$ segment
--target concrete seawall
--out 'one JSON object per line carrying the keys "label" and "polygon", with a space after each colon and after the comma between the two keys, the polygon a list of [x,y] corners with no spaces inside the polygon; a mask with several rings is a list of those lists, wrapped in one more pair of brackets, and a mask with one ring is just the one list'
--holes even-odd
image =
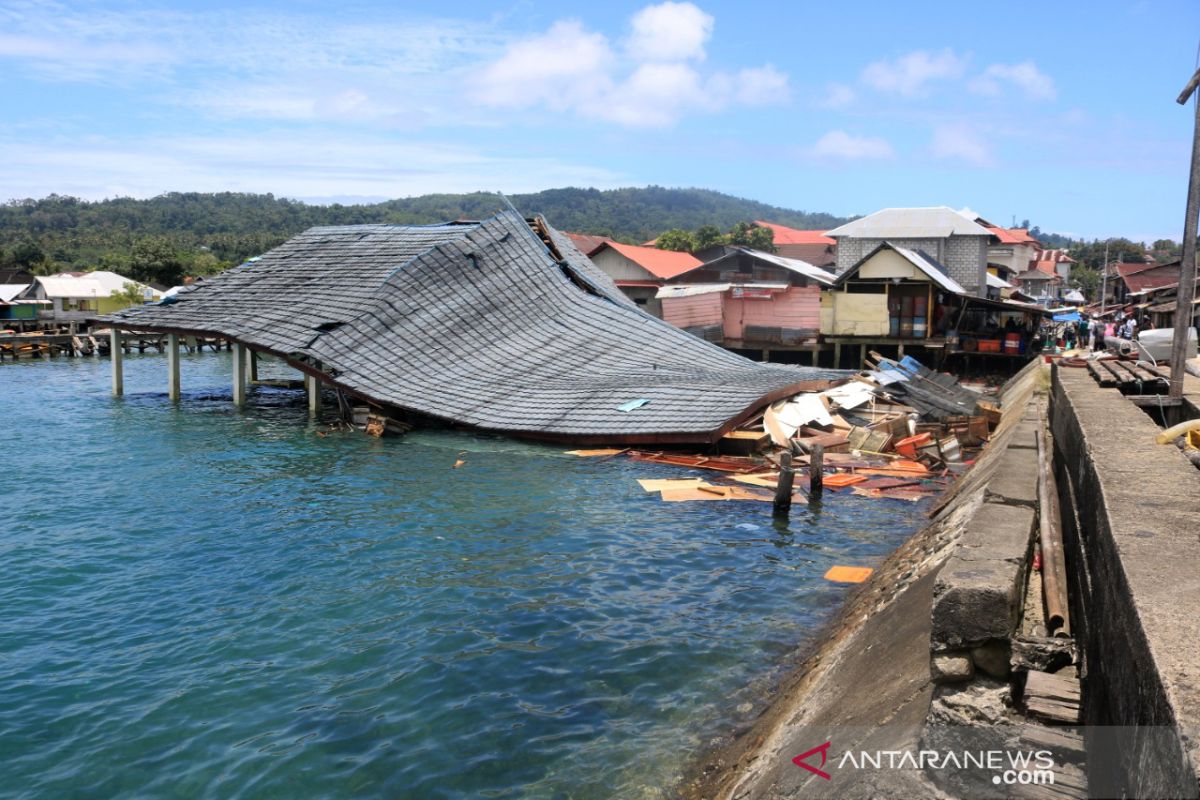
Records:
{"label": "concrete seawall", "polygon": [[[736,739],[702,755],[679,792],[688,798],[865,797],[910,797],[943,796],[921,769],[839,774],[834,786],[793,765],[792,758],[819,743],[812,738],[838,730],[837,749],[918,750],[935,690],[931,674],[931,617],[939,571],[963,549],[963,537],[977,515],[1018,514],[1014,526],[1028,536],[1029,477],[1036,481],[1036,451],[1027,450],[1037,420],[1025,416],[1044,377],[1044,368],[1032,363],[1004,387],[1004,418],[975,466],[931,511],[929,524],[899,547],[860,588],[851,594],[812,652],[780,687],[756,725]],[[1000,584],[1010,572],[1013,582],[998,593],[986,591],[949,600],[946,607],[985,608],[989,616],[997,609],[1007,621],[1007,605],[1023,586],[1025,564],[996,564],[995,576]],[[1033,468],[1006,455],[1011,447],[1026,450],[1016,458],[1033,458]]]}
{"label": "concrete seawall", "polygon": [[1051,408],[1072,600],[1072,616],[1082,653],[1083,717],[1088,725],[1089,781],[1096,796],[1198,797],[1200,721],[1200,472],[1174,447],[1153,444],[1160,427],[1147,414],[1113,389],[1101,389],[1083,370],[1059,368],[1054,371]]}

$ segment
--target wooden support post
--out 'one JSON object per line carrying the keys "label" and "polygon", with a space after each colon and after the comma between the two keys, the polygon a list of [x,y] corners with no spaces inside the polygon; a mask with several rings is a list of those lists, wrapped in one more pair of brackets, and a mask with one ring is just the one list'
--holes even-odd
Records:
{"label": "wooden support post", "polygon": [[862,369],[864,365],[867,358],[867,346],[864,342],[860,347],[859,361],[857,367],[858,369]]}
{"label": "wooden support post", "polygon": [[233,357],[232,377],[233,381],[233,402],[235,406],[243,406],[246,401],[246,355],[247,351],[245,345],[238,343],[234,344],[231,342]]}
{"label": "wooden support post", "polygon": [[120,330],[114,327],[110,331],[110,352],[112,372],[112,392],[114,396],[123,396],[123,355]]}
{"label": "wooden support post", "polygon": [[898,356],[897,360],[900,360],[904,358],[905,352],[904,346],[903,342],[898,344]]}
{"label": "wooden support post", "polygon": [[316,377],[306,373],[304,377],[305,386],[307,393],[308,409],[310,416],[319,416],[321,409],[321,387],[320,382]]}
{"label": "wooden support post", "polygon": [[767,364],[770,360],[770,350],[765,348],[762,351],[762,356],[761,361]]}
{"label": "wooden support post", "polygon": [[823,491],[823,445],[818,443],[813,445],[809,454],[810,463],[809,472],[810,481],[809,496],[815,499],[820,498]]}
{"label": "wooden support post", "polygon": [[[1182,398],[1188,334],[1193,325],[1195,287],[1196,283],[1196,244],[1198,221],[1200,214],[1200,102],[1196,102],[1193,142],[1183,238],[1180,277],[1176,295],[1176,304],[1172,348],[1170,356],[1170,376],[1168,398],[1177,399]],[[1200,82],[1200,70],[1197,70],[1177,100],[1181,105],[1186,103]]]}
{"label": "wooden support post", "polygon": [[258,371],[258,355],[257,351],[250,351],[249,366],[249,379],[252,384],[256,384],[259,380]]}
{"label": "wooden support post", "polygon": [[170,400],[177,402],[180,398],[180,351],[179,338],[177,334],[172,333],[167,335],[168,386],[168,395]]}
{"label": "wooden support post", "polygon": [[834,358],[833,369],[839,369],[841,364],[841,350],[842,346],[840,342],[834,344]]}
{"label": "wooden support post", "polygon": [[787,516],[791,507],[794,480],[793,455],[790,449],[782,453],[781,464],[781,469],[777,484],[774,500],[774,515],[779,516]]}

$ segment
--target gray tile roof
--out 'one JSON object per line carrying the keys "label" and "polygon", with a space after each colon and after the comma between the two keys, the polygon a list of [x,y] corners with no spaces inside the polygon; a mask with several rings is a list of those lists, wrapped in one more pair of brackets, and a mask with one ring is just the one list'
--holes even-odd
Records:
{"label": "gray tile roof", "polygon": [[[520,216],[506,211],[484,222],[419,227],[377,225],[312,228],[259,258],[177,295],[173,304],[135,307],[104,319],[122,326],[224,335],[320,368],[338,385],[373,401],[485,430],[562,439],[711,441],[731,422],[801,382],[842,377],[843,372],[755,363],[688,334],[640,310],[564,236],[540,222],[562,259],[558,261]],[[643,397],[650,402],[632,411],[618,412],[617,406]]]}

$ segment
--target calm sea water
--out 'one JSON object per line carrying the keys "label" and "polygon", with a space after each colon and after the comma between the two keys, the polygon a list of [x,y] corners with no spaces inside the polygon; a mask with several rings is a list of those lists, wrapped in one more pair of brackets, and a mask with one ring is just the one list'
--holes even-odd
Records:
{"label": "calm sea water", "polygon": [[772,525],[769,503],[666,503],[639,489],[636,477],[688,477],[685,469],[563,455],[562,448],[459,433],[427,432],[380,440],[353,433],[318,435],[298,392],[262,388],[243,413],[230,407],[227,353],[183,356],[184,399],[176,407],[165,397],[165,359],[158,355],[126,357],[126,398],[110,398],[108,361],[77,359],[0,365],[0,408],[7,457],[0,556],[0,794],[6,797],[446,797],[659,797],[668,790],[697,748],[731,724],[764,679],[829,616],[846,590],[820,578],[830,564],[875,564],[919,525],[920,506],[833,494],[820,511],[796,509],[789,524]]}

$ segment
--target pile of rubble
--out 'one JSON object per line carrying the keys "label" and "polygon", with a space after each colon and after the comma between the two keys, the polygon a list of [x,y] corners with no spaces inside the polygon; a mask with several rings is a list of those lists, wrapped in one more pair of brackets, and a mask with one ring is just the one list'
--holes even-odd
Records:
{"label": "pile of rubble", "polygon": [[[916,502],[939,492],[966,470],[989,439],[1001,416],[997,395],[963,387],[954,376],[933,371],[909,356],[896,362],[873,353],[866,369],[823,391],[799,394],[776,402],[719,441],[719,456],[631,450],[571,451],[578,455],[618,456],[709,471],[720,475],[710,480],[652,481],[642,482],[647,491],[660,491],[664,500],[773,500],[782,470],[818,469],[823,487],[835,491],[846,489],[858,495]],[[794,502],[806,502],[802,490],[793,495]]]}

